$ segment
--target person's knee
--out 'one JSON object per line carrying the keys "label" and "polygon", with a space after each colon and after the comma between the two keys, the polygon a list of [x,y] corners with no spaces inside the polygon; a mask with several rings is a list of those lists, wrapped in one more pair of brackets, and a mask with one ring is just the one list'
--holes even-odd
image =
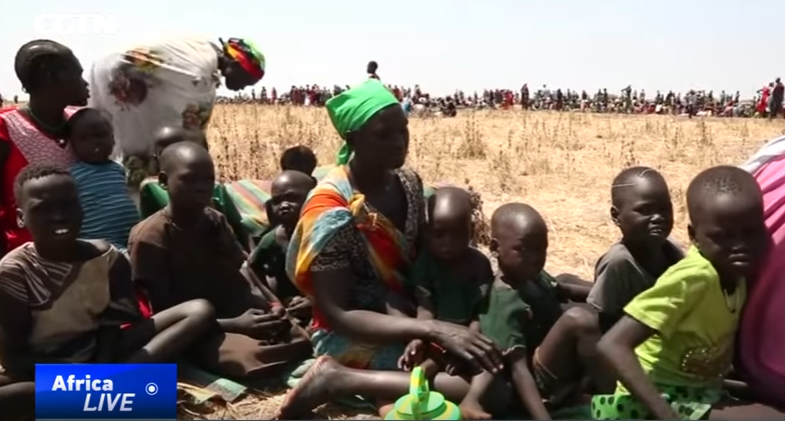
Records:
{"label": "person's knee", "polygon": [[569,273],[563,273],[555,276],[554,278],[557,282],[562,283],[574,285],[591,285],[591,282],[582,279],[576,275]]}
{"label": "person's knee", "polygon": [[185,318],[197,321],[201,321],[206,323],[215,320],[215,310],[212,304],[203,299],[196,299],[183,303],[181,310]]}
{"label": "person's knee", "polygon": [[571,332],[577,335],[601,334],[597,317],[595,313],[584,307],[576,306],[566,310],[562,317],[566,320]]}

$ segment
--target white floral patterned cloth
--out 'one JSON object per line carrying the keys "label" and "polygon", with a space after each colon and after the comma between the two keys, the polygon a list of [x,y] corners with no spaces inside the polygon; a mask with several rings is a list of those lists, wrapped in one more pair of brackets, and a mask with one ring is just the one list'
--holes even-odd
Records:
{"label": "white floral patterned cloth", "polygon": [[178,38],[168,38],[132,47],[109,55],[99,60],[93,65],[89,79],[91,94],[89,106],[105,111],[111,116],[117,143],[114,156],[149,156],[153,150],[152,139],[158,128],[169,125],[203,129],[207,126],[216,98],[216,90],[220,83],[220,73],[218,69],[218,47],[205,38],[187,36]]}

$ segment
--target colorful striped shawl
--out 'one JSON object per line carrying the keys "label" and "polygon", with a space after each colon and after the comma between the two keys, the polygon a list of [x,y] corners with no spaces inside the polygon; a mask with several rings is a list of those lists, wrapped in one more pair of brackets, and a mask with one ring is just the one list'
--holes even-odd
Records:
{"label": "colorful striped shawl", "polygon": [[[266,180],[243,179],[236,181],[230,182],[226,184],[226,188],[242,217],[243,224],[252,237],[256,237],[262,235],[270,226],[265,204],[271,197],[271,180]],[[313,175],[318,181],[323,178],[335,167],[331,165],[329,166],[322,166],[315,169]]]}
{"label": "colorful striped shawl", "polygon": [[245,179],[232,182],[226,184],[226,189],[242,217],[242,222],[250,235],[254,237],[262,235],[270,225],[266,211],[265,204],[270,198],[270,186],[271,182],[268,180],[261,180]]}
{"label": "colorful striped shawl", "polygon": [[297,287],[308,296],[313,296],[310,268],[315,259],[337,232],[348,224],[354,223],[361,233],[361,237],[367,247],[369,259],[379,278],[392,290],[399,291],[404,287],[404,274],[403,269],[407,269],[413,258],[413,245],[409,244],[404,235],[383,215],[369,211],[364,195],[354,191],[347,174],[345,166],[338,166],[328,173],[325,177],[311,193],[303,207],[300,220],[290,242],[287,254],[286,271]]}

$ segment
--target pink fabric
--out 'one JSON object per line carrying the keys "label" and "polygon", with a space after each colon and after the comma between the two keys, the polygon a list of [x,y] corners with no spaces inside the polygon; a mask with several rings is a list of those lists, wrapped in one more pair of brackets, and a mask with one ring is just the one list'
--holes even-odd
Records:
{"label": "pink fabric", "polygon": [[[6,126],[11,140],[29,163],[45,163],[62,166],[68,168],[77,161],[76,157],[70,147],[62,147],[58,145],[56,141],[44,134],[19,112],[4,114]],[[65,110],[66,117],[70,117],[76,111],[71,108]]]}
{"label": "pink fabric", "polygon": [[785,155],[766,164],[758,170],[755,176],[764,194],[764,207],[766,224],[771,238],[770,248],[759,277],[751,285],[741,322],[738,348],[739,360],[744,378],[756,392],[780,405],[785,405]]}

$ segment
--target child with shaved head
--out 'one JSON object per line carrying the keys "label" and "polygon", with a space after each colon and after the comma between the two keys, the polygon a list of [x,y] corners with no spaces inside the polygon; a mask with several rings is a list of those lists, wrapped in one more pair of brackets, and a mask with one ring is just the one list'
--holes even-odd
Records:
{"label": "child with shaved head", "polygon": [[[414,267],[412,277],[417,305],[417,318],[427,320],[435,319],[455,323],[479,330],[479,315],[485,306],[488,289],[493,280],[493,274],[490,262],[481,252],[469,246],[472,235],[472,207],[471,196],[466,190],[456,187],[444,187],[437,190],[428,200],[428,224],[426,233],[427,245],[419,255]],[[430,378],[439,371],[462,372],[464,368],[451,362],[452,358],[435,349],[427,349],[422,340],[412,340],[399,360],[399,366],[406,371],[421,364]]]}
{"label": "child with shaved head", "polygon": [[301,209],[309,193],[316,185],[315,179],[307,173],[296,170],[285,170],[275,178],[271,184],[271,197],[268,203],[268,217],[273,228],[263,235],[259,242],[249,257],[249,266],[256,277],[265,283],[292,315],[304,322],[310,321],[311,315],[311,301],[302,295],[286,273],[285,266],[286,254],[289,242],[299,220]]}
{"label": "child with shaved head", "polygon": [[215,182],[214,164],[207,150],[200,145],[190,142],[179,142],[167,147],[161,155],[160,183],[168,192],[170,201],[166,207],[147,218],[132,229],[129,245],[134,282],[146,289],[154,313],[197,297],[209,301],[215,309],[215,331],[192,348],[193,357],[206,368],[222,375],[235,378],[257,378],[290,361],[311,355],[312,351],[308,340],[299,329],[294,329],[270,299],[264,300],[253,294],[243,266],[247,258],[235,238],[225,216],[209,206]]}
{"label": "child with shaved head", "polygon": [[[514,389],[533,419],[550,419],[549,409],[557,409],[570,403],[580,389],[586,359],[597,340],[597,336],[589,334],[597,326],[588,309],[576,306],[564,311],[562,307],[565,302],[563,291],[556,280],[544,270],[548,246],[548,228],[542,216],[531,206],[521,203],[508,203],[498,208],[493,214],[491,224],[492,234],[491,251],[497,259],[499,270],[492,288],[486,312],[480,316],[481,332],[494,341],[505,356],[505,368]],[[475,418],[486,419],[491,417],[479,403],[480,399],[494,380],[494,374],[484,372],[474,377],[469,393],[464,401],[465,411],[472,413]]]}
{"label": "child with shaved head", "polygon": [[768,239],[765,226],[762,193],[755,179],[748,173],[736,167],[718,166],[701,172],[690,184],[687,193],[689,220],[688,232],[693,245],[685,257],[662,274],[654,285],[642,292],[624,307],[625,314],[599,342],[598,350],[620,379],[615,394],[595,396],[592,401],[592,414],[597,419],[783,419],[783,413],[758,404],[725,400],[721,383],[730,370],[734,354],[734,344],[741,310],[746,300],[747,282],[752,280],[765,251]]}
{"label": "child with shaved head", "polygon": [[[189,129],[177,126],[163,126],[155,133],[154,142],[154,154],[151,161],[151,167],[152,177],[146,179],[141,182],[139,194],[139,205],[141,217],[146,218],[168,205],[169,201],[169,195],[166,190],[159,182],[158,175],[161,155],[166,148],[176,143],[183,142],[189,142],[199,145],[208,151],[208,144],[204,132],[199,130]],[[223,183],[216,183],[213,189],[212,198],[210,205],[225,216],[237,239],[244,251],[248,252],[252,249],[251,240],[242,222],[242,216]]]}

